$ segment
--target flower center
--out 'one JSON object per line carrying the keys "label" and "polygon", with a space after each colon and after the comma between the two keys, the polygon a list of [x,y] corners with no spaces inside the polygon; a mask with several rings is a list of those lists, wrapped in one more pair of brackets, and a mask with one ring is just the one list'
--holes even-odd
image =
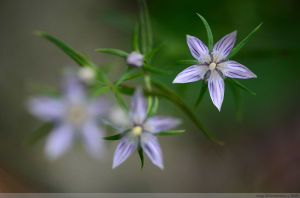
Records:
{"label": "flower center", "polygon": [[140,126],[134,126],[136,127],[132,128],[131,132],[133,136],[137,136],[141,134],[143,130],[144,129]]}
{"label": "flower center", "polygon": [[217,64],[215,62],[211,62],[213,63],[210,63],[209,68],[211,71],[215,69]]}
{"label": "flower center", "polygon": [[68,119],[74,124],[80,124],[84,121],[86,117],[86,112],[85,114],[84,108],[80,107],[71,107],[68,113]]}

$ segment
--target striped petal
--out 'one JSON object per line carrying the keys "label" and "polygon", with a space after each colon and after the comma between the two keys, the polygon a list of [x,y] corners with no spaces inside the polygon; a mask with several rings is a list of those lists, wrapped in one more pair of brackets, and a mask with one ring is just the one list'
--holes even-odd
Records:
{"label": "striped petal", "polygon": [[187,68],[178,74],[174,80],[173,79],[173,83],[185,83],[197,81],[203,79],[204,76],[208,70],[208,67],[205,65],[194,65]]}
{"label": "striped petal", "polygon": [[236,39],[237,31],[235,31],[231,33],[226,35],[215,44],[213,50],[213,56],[214,62],[218,63],[219,62],[223,60],[228,56],[232,49],[235,43]]}
{"label": "striped petal", "polygon": [[103,144],[101,141],[101,130],[98,126],[96,122],[97,121],[89,121],[83,125],[81,133],[82,135],[83,141],[85,148],[91,156],[95,158],[99,158],[103,149]]}
{"label": "striped petal", "polygon": [[137,89],[135,92],[131,102],[131,107],[130,114],[132,119],[135,124],[142,124],[146,117],[147,113],[147,105],[146,101],[144,97],[141,89]]}
{"label": "striped petal", "polygon": [[167,130],[177,127],[180,123],[181,121],[178,119],[170,117],[160,116],[156,116],[149,118],[144,125],[144,129],[147,131],[154,133],[156,133]]}
{"label": "striped petal", "polygon": [[117,147],[114,154],[113,164],[113,168],[115,168],[125,161],[132,153],[134,151],[137,149],[137,141],[127,136],[124,136],[120,141],[120,142]]}
{"label": "striped petal", "polygon": [[73,138],[73,132],[71,127],[67,125],[61,125],[54,129],[50,134],[47,140],[46,145],[45,151],[48,157],[52,160],[54,160],[61,156],[63,154],[71,147]]}
{"label": "striped petal", "polygon": [[256,78],[257,76],[246,67],[235,61],[228,61],[218,64],[218,67],[222,72],[225,76],[232,78],[246,79],[251,78]]}
{"label": "striped petal", "polygon": [[211,60],[209,53],[209,49],[207,47],[202,41],[197,38],[193,36],[187,35],[187,43],[189,47],[191,53],[194,58],[196,59],[201,63],[209,63]]}
{"label": "striped petal", "polygon": [[221,109],[222,104],[224,97],[224,81],[223,79],[215,69],[214,71],[212,71],[210,76],[208,80],[208,85],[210,96],[214,105],[218,108],[219,112]]}
{"label": "striped petal", "polygon": [[162,154],[160,146],[158,141],[156,137],[148,133],[143,133],[141,136],[141,146],[143,150],[152,162],[155,165],[162,169],[164,168],[163,163]]}

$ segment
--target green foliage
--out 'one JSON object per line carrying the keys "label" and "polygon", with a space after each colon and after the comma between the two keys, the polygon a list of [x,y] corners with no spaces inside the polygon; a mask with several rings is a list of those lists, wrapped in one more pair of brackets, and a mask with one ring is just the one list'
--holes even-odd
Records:
{"label": "green foliage", "polygon": [[99,48],[101,49],[97,49],[94,51],[98,52],[110,54],[126,58],[128,55],[128,53],[124,51],[117,49],[103,48]]}
{"label": "green foliage", "polygon": [[211,52],[213,48],[213,37],[211,29],[208,23],[204,17],[197,13],[197,14],[203,23],[207,32],[208,42],[208,47]]}
{"label": "green foliage", "polygon": [[141,169],[143,169],[144,165],[144,154],[143,150],[141,146],[139,146],[138,151],[139,156],[141,161]]}
{"label": "green foliage", "polygon": [[122,138],[123,136],[123,134],[119,133],[121,134],[118,134],[110,136],[103,137],[104,140],[118,140]]}
{"label": "green foliage", "polygon": [[203,80],[202,83],[202,87],[201,87],[199,95],[197,99],[194,108],[195,106],[195,110],[201,102],[206,92],[208,87],[207,83]]}
{"label": "green foliage", "polygon": [[185,130],[170,130],[166,131],[162,131],[158,133],[154,134],[158,136],[175,135],[180,134],[185,132]]}
{"label": "green foliage", "polygon": [[253,30],[239,43],[233,48],[231,52],[227,58],[229,59],[231,58],[239,52],[245,45],[253,35],[261,26],[264,23],[260,23],[256,28],[253,29],[255,30]]}
{"label": "green foliage", "polygon": [[236,80],[231,78],[226,78],[226,80],[240,88],[246,92],[250,94],[255,96],[256,94],[255,92],[248,88],[244,85]]}
{"label": "green foliage", "polygon": [[57,38],[48,34],[44,32],[36,32],[36,35],[40,36],[45,38],[54,44],[67,54],[75,61],[81,66],[85,66],[89,65],[92,66],[93,64],[93,63],[89,61],[86,57],[77,52],[66,44]]}
{"label": "green foliage", "polygon": [[196,60],[181,60],[176,62],[178,63],[176,64],[181,65],[195,65],[200,63]]}
{"label": "green foliage", "polygon": [[137,23],[134,28],[132,40],[132,47],[134,51],[139,52],[140,52],[139,45],[139,27]]}
{"label": "green foliage", "polygon": [[152,31],[150,19],[147,5],[145,0],[139,0],[140,12],[140,32],[142,48],[142,52],[143,54],[147,54],[152,49],[153,41]]}

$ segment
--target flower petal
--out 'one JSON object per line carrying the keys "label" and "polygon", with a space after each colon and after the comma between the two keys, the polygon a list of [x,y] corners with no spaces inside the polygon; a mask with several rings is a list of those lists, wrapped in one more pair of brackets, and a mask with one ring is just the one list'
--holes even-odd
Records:
{"label": "flower petal", "polygon": [[158,141],[156,137],[155,136],[148,133],[143,133],[141,136],[141,146],[143,149],[143,150],[152,162],[155,165],[162,169],[164,168],[163,163],[162,154],[160,146]]}
{"label": "flower petal", "polygon": [[86,97],[85,90],[85,89],[83,85],[79,79],[73,76],[66,76],[63,82],[64,94],[67,100],[71,102],[72,103],[80,103],[85,100],[85,95]]}
{"label": "flower petal", "polygon": [[103,150],[103,143],[101,139],[101,136],[102,132],[95,121],[89,121],[85,123],[82,128],[82,136],[85,148],[92,157],[99,158],[101,153]]}
{"label": "flower petal", "polygon": [[45,151],[48,157],[52,160],[54,160],[61,156],[64,153],[71,147],[73,138],[73,132],[71,127],[67,125],[63,125],[59,126],[52,131],[49,136],[46,143]]}
{"label": "flower petal", "polygon": [[131,153],[137,149],[137,142],[136,140],[131,138],[128,136],[124,136],[120,141],[120,142],[117,147],[114,154],[113,164],[113,168],[117,167],[118,166],[122,163],[129,157]]}
{"label": "flower petal", "polygon": [[144,97],[141,89],[137,89],[135,92],[131,102],[131,106],[130,115],[132,119],[135,124],[142,124],[146,117],[147,111],[147,105],[146,101]]}
{"label": "flower petal", "polygon": [[173,79],[173,83],[185,83],[197,81],[202,79],[208,70],[208,67],[205,65],[194,65],[187,68],[178,74],[174,80]]}
{"label": "flower petal", "polygon": [[248,79],[249,78],[256,78],[257,76],[246,67],[235,61],[228,61],[218,64],[218,67],[222,72],[225,76],[232,78]]}
{"label": "flower petal", "polygon": [[149,118],[144,125],[144,129],[147,131],[154,133],[160,132],[166,130],[168,130],[174,128],[180,124],[181,122],[180,120],[175,118],[162,116],[155,116],[150,118]]}
{"label": "flower petal", "polygon": [[215,44],[213,50],[213,56],[214,62],[218,63],[220,61],[224,60],[228,56],[232,49],[235,43],[236,39],[237,31],[235,31],[231,33],[226,35]]}
{"label": "flower petal", "polygon": [[187,43],[189,47],[191,53],[194,58],[196,59],[201,63],[209,63],[211,60],[209,53],[209,49],[207,47],[202,41],[197,38],[193,36],[187,35]]}
{"label": "flower petal", "polygon": [[214,105],[218,108],[219,112],[221,109],[222,104],[224,97],[224,81],[222,77],[220,75],[215,69],[214,71],[212,71],[210,76],[208,80],[208,85],[210,96]]}
{"label": "flower petal", "polygon": [[61,100],[47,97],[36,97],[38,98],[33,98],[29,100],[28,105],[29,111],[34,115],[45,121],[50,121],[58,119],[61,119],[63,116],[65,111],[65,107],[62,101]]}

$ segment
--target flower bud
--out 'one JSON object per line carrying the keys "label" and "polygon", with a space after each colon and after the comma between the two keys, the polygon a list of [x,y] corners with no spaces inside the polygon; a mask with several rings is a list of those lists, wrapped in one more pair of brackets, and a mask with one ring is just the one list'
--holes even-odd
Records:
{"label": "flower bud", "polygon": [[129,66],[130,65],[136,67],[141,67],[143,65],[144,57],[143,55],[137,52],[134,51],[132,52],[128,55],[126,60]]}

